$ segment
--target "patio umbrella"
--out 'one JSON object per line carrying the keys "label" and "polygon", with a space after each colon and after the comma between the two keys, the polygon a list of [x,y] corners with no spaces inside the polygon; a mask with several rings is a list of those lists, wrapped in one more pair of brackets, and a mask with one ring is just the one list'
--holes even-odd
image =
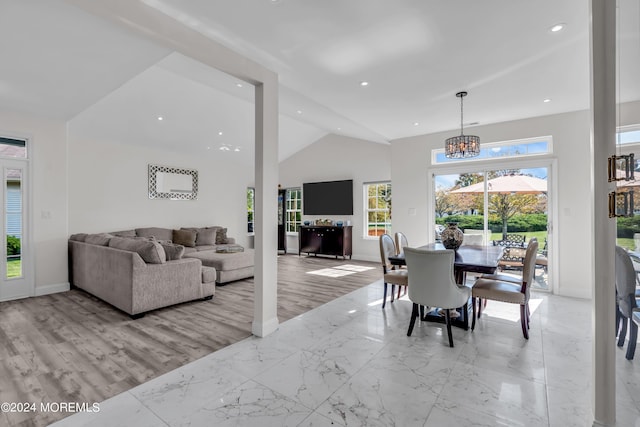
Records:
{"label": "patio umbrella", "polygon": [[[498,195],[498,200],[495,205],[495,214],[502,219],[502,228],[503,240],[507,238],[507,225],[508,219],[521,210],[524,204],[530,203],[530,201],[517,200],[511,195],[522,194],[547,194],[547,181],[536,177],[521,175],[504,175],[486,181],[486,186],[488,194]],[[485,192],[485,181],[474,184],[451,191],[450,194],[468,194],[475,193],[479,194]]]}
{"label": "patio umbrella", "polygon": [[[494,178],[487,181],[487,189],[488,193],[499,193],[510,194],[514,193],[521,194],[535,194],[547,192],[547,181],[536,177],[521,175],[506,175]],[[451,191],[450,194],[479,193],[483,193],[485,188],[485,182],[481,182]]]}

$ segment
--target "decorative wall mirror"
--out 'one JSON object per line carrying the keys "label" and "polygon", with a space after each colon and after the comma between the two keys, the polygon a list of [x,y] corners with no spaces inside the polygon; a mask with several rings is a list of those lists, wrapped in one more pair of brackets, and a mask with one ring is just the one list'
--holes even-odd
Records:
{"label": "decorative wall mirror", "polygon": [[148,169],[149,199],[155,199],[160,198],[178,200],[193,200],[197,199],[198,187],[198,174],[197,170],[177,168],[149,164]]}

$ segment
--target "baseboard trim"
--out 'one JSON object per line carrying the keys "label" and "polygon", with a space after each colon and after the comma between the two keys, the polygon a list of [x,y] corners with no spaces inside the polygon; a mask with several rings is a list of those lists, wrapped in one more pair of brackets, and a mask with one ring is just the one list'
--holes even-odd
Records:
{"label": "baseboard trim", "polygon": [[36,287],[34,292],[34,296],[41,296],[56,293],[70,291],[70,285],[67,281],[66,283],[53,284],[49,284]]}

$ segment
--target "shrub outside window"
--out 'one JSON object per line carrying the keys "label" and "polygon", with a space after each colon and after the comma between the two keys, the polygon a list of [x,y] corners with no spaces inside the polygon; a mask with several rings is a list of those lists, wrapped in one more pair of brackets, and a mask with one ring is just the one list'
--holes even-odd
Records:
{"label": "shrub outside window", "polygon": [[249,187],[246,192],[247,200],[247,229],[248,233],[254,233],[254,212],[255,196],[255,192],[254,188]]}

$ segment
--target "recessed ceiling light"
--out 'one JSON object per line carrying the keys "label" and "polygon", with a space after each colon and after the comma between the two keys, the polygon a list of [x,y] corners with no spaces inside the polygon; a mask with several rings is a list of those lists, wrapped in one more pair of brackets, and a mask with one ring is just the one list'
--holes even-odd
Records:
{"label": "recessed ceiling light", "polygon": [[235,85],[239,88],[242,88],[244,86],[240,83],[238,83]]}
{"label": "recessed ceiling light", "polygon": [[205,148],[208,150],[209,150],[212,148],[209,146]]}
{"label": "recessed ceiling light", "polygon": [[552,101],[551,100],[550,98],[547,98],[543,100],[544,103],[548,103]]}
{"label": "recessed ceiling light", "polygon": [[566,26],[566,24],[564,23],[560,23],[553,25],[549,30],[554,33],[562,31]]}
{"label": "recessed ceiling light", "polygon": [[360,84],[360,86],[365,87],[369,85],[369,82],[367,81],[361,81]]}
{"label": "recessed ceiling light", "polygon": [[341,131],[341,127],[338,127],[337,130],[340,131]]}
{"label": "recessed ceiling light", "polygon": [[220,131],[219,130],[218,135],[222,136],[220,135],[223,135],[223,133],[224,132]]}
{"label": "recessed ceiling light", "polygon": [[240,148],[238,147],[237,147],[233,150],[236,152],[240,152]]}
{"label": "recessed ceiling light", "polygon": [[228,146],[224,145],[219,148],[222,151],[228,151],[231,149]]}
{"label": "recessed ceiling light", "polygon": [[157,119],[158,121],[162,121],[163,119],[163,117],[162,116],[158,116]]}
{"label": "recessed ceiling light", "polygon": [[297,114],[302,114],[302,111],[301,110],[297,110]]}
{"label": "recessed ceiling light", "polygon": [[414,126],[418,126],[419,124],[419,122],[414,122],[413,124]]}

